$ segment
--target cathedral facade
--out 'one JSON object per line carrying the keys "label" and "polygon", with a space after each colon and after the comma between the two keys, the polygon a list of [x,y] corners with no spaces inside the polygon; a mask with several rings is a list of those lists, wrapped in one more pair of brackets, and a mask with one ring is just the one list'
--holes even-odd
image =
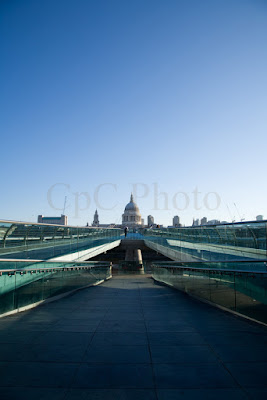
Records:
{"label": "cathedral facade", "polygon": [[141,215],[138,207],[136,203],[134,201],[133,196],[131,193],[130,201],[126,206],[123,214],[122,215],[122,225],[131,227],[134,226],[140,225],[142,224]]}

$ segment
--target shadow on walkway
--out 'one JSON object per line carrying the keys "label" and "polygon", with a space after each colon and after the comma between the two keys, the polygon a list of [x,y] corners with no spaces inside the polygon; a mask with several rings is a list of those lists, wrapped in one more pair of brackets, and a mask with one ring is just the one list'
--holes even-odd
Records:
{"label": "shadow on walkway", "polygon": [[147,275],[126,275],[115,277],[102,285],[85,289],[60,300],[20,314],[0,319],[0,398],[6,400],[18,399],[67,400],[76,399],[157,400],[196,399],[264,399],[267,394],[267,329],[202,303],[174,289],[158,285]]}

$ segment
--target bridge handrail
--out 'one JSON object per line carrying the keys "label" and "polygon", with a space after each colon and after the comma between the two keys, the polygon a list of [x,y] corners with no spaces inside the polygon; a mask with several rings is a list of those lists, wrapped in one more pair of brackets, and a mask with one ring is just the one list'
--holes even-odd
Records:
{"label": "bridge handrail", "polygon": [[164,268],[169,269],[178,270],[199,271],[203,272],[208,271],[218,272],[227,274],[228,272],[241,274],[265,275],[267,274],[267,270],[265,271],[244,270],[234,269],[224,269],[206,268],[208,267],[202,268],[182,266],[161,266],[152,264],[150,268]]}
{"label": "bridge handrail", "polygon": [[19,222],[15,221],[0,220],[0,257],[8,254],[10,258],[32,258],[45,258],[49,259],[59,255],[75,253],[80,251],[105,244],[112,243],[117,240],[120,240],[123,232],[120,228],[86,227],[78,227],[63,225],[32,223]]}
{"label": "bridge handrail", "polygon": [[[65,269],[63,270],[84,269],[89,269],[105,267],[106,268],[112,265],[110,262],[98,261],[71,261],[73,262],[67,261],[60,261],[32,259],[28,260],[22,259],[4,259],[0,258],[0,274],[7,272],[7,273],[16,272],[25,274],[33,271],[38,272],[52,271],[56,270],[60,270]],[[5,263],[25,263],[28,268],[15,268],[1,269],[1,262]],[[41,265],[40,268],[30,267],[35,264]],[[42,265],[50,265],[49,267],[43,266]],[[29,266],[29,262],[31,263]]]}
{"label": "bridge handrail", "polygon": [[[259,260],[250,260],[244,259],[246,260],[230,261],[225,260],[221,261],[191,261],[186,262],[170,261],[165,261],[153,262],[151,265],[152,268],[181,269],[201,271],[210,271],[233,272],[255,274],[267,274],[267,259]],[[256,268],[259,265],[263,267],[262,270],[257,269],[240,269],[240,265],[250,265],[252,264],[256,264]],[[221,264],[228,266],[231,268],[220,268]],[[232,268],[229,266],[237,266],[237,268]]]}
{"label": "bridge handrail", "polygon": [[[227,262],[188,262],[184,263],[180,262],[156,262],[151,265],[151,272],[153,280],[161,282],[207,302],[214,304],[227,310],[249,318],[255,321],[267,324],[267,265],[266,260]],[[244,265],[255,264],[255,269],[240,269]],[[224,264],[228,264],[229,268],[221,268]],[[257,268],[260,264],[264,269]],[[235,269],[232,268],[236,265]]]}
{"label": "bridge handrail", "polygon": [[95,229],[100,230],[111,229],[115,229],[113,230],[120,229],[122,232],[122,229],[113,225],[111,225],[107,227],[87,226],[68,225],[56,224],[43,223],[24,221],[20,221],[10,220],[0,219],[0,224],[2,223],[26,225],[36,225],[45,226],[58,227],[65,228],[84,229]]}

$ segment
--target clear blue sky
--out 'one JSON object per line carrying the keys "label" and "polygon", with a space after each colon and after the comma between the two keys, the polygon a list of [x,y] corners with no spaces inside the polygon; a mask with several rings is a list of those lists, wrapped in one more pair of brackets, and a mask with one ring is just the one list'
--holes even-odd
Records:
{"label": "clear blue sky", "polygon": [[262,213],[267,219],[266,156],[267,130],[267,0],[261,0],[51,0],[3,0],[0,4],[1,61],[0,65],[1,89],[0,93],[1,165],[1,187],[0,218],[37,222],[37,215],[55,216],[61,214],[67,195],[66,211],[71,225],[82,225],[92,222],[94,211],[98,208],[101,223],[120,222],[125,205],[129,200],[131,190],[136,189],[136,199],[143,217],[153,214],[157,223],[169,225],[174,215],[180,215],[182,224],[191,224],[193,217],[226,220],[239,219],[239,214],[249,220]]}

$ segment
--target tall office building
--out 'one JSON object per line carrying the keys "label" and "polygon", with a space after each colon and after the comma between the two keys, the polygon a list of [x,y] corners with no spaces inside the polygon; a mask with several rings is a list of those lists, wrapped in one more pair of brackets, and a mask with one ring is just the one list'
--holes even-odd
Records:
{"label": "tall office building", "polygon": [[173,219],[173,227],[179,227],[180,225],[180,220],[179,216],[174,216]]}
{"label": "tall office building", "polygon": [[206,225],[207,223],[207,218],[205,217],[203,217],[200,222],[200,225]]}
{"label": "tall office building", "polygon": [[153,225],[154,225],[154,217],[151,215],[150,214],[147,218],[147,224],[149,227]]}

